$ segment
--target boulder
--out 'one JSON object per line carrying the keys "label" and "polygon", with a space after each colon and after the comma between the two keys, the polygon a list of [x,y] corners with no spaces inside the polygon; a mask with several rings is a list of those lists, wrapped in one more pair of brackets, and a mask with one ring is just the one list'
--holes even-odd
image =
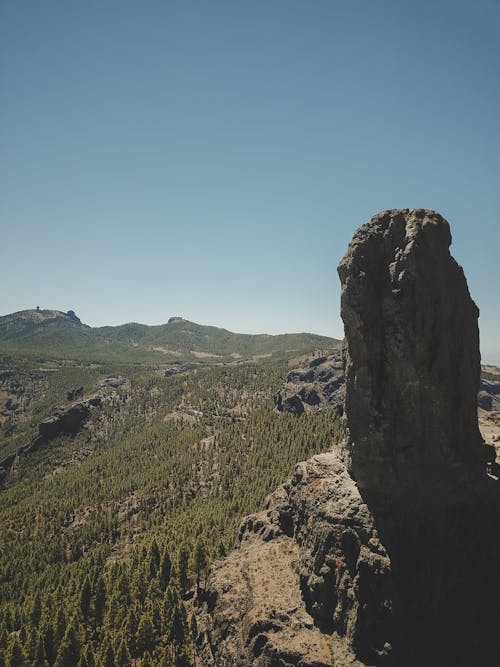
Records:
{"label": "boulder", "polygon": [[477,403],[480,408],[487,411],[491,411],[493,406],[493,398],[491,394],[485,391],[480,391],[478,394]]}
{"label": "boulder", "polygon": [[119,376],[116,377],[106,378],[100,381],[100,386],[108,387],[116,389],[130,385],[130,381],[126,378]]}
{"label": "boulder", "polygon": [[282,401],[282,410],[290,413],[296,416],[300,416],[304,411],[304,406],[301,399],[299,395],[295,394],[286,398]]}

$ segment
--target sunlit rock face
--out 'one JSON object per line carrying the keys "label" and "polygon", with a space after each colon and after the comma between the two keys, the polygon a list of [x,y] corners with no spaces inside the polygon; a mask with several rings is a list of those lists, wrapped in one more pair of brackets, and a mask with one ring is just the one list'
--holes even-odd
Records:
{"label": "sunlit rock face", "polygon": [[346,406],[348,470],[361,488],[410,489],[460,485],[477,476],[481,469],[481,438],[477,424],[477,395],[480,379],[478,309],[470,297],[463,271],[450,254],[451,235],[447,221],[436,212],[422,209],[383,211],[357,230],[338,269],[342,285],[341,310],[346,336]]}

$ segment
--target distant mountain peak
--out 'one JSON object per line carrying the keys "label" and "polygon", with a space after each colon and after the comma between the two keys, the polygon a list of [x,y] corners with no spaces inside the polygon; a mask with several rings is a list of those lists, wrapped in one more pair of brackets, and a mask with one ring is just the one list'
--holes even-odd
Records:
{"label": "distant mountain peak", "polygon": [[81,324],[81,320],[77,316],[73,310],[68,310],[66,314],[67,317],[73,321],[77,323]]}

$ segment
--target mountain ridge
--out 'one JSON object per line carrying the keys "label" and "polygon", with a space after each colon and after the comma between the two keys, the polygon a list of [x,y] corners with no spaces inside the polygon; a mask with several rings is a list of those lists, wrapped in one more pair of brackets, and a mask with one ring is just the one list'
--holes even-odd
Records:
{"label": "mountain ridge", "polygon": [[77,356],[105,357],[111,355],[140,357],[146,360],[164,360],[170,356],[206,354],[215,357],[270,355],[291,350],[301,352],[311,347],[326,348],[338,347],[340,340],[307,332],[271,335],[235,333],[223,328],[199,324],[178,317],[172,318],[165,324],[149,325],[133,322],[115,326],[91,327],[81,322],[73,311],[45,310],[32,309],[0,316],[0,351],[29,351],[63,355],[73,358]]}

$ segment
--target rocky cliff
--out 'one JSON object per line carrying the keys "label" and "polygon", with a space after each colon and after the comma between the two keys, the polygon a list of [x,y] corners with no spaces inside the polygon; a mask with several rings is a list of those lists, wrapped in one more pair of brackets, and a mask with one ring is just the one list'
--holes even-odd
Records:
{"label": "rocky cliff", "polygon": [[478,429],[476,400],[480,378],[479,336],[477,322],[479,311],[470,297],[463,272],[448,251],[451,239],[448,223],[436,212],[418,209],[388,211],[378,215],[357,231],[338,269],[342,285],[341,310],[348,345],[346,351],[346,412],[348,427],[349,470],[360,486],[428,486],[433,482],[441,487],[445,481],[455,484],[477,476],[481,468],[481,437]]}
{"label": "rocky cliff", "polygon": [[486,473],[485,458],[477,424],[476,398],[479,384],[478,311],[470,297],[462,270],[449,254],[450,236],[448,223],[436,213],[419,209],[386,211],[358,230],[338,269],[342,284],[342,312],[346,333],[346,441],[336,450],[298,465],[293,477],[268,498],[264,511],[243,521],[236,550],[212,569],[200,612],[199,652],[205,664],[220,667],[255,666],[339,667],[350,665],[391,665],[395,667],[497,665],[498,661],[495,634],[500,611],[498,482]]}

